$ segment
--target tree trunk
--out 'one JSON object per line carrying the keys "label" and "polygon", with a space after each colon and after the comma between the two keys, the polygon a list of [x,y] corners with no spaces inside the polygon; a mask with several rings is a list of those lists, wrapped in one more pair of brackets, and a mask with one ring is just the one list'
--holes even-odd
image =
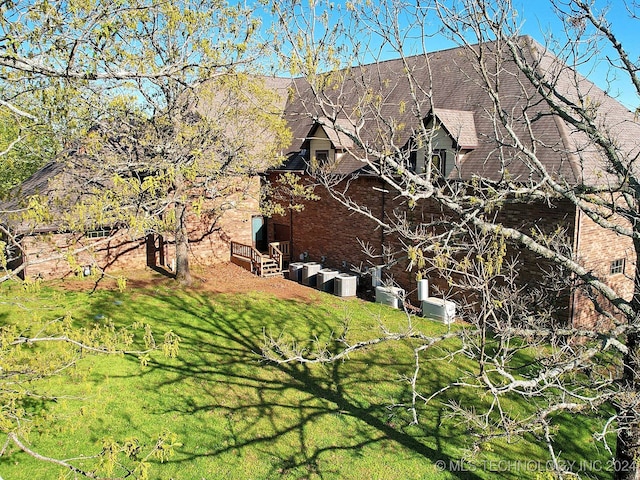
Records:
{"label": "tree trunk", "polygon": [[[640,409],[637,403],[640,397],[640,335],[636,332],[630,332],[627,337],[626,345],[628,349],[624,357],[624,363],[622,379],[622,400],[618,406],[618,433],[616,447],[615,469],[615,480],[640,480]],[[637,261],[634,274],[635,288],[632,304],[635,312],[640,313],[640,262]],[[634,240],[635,255],[640,259],[640,240]],[[640,320],[634,319],[630,321],[636,322]]]}
{"label": "tree trunk", "polygon": [[189,247],[188,232],[186,223],[187,209],[185,204],[181,202],[176,205],[176,223],[177,221],[175,238],[176,244],[176,278],[182,285],[190,285],[192,281],[189,266],[189,259],[188,255],[189,251]]}
{"label": "tree trunk", "polygon": [[618,408],[618,433],[616,446],[615,469],[615,480],[640,480],[640,425],[640,412],[636,403],[638,395],[640,395],[640,381],[638,357],[640,353],[637,334],[633,333],[628,336],[627,342],[628,352],[624,357],[623,392],[623,406]]}
{"label": "tree trunk", "polygon": [[[175,237],[176,245],[176,278],[182,285],[190,285],[192,282],[189,265],[189,243],[187,225],[187,206],[181,198],[175,203],[176,223]],[[178,185],[177,192],[181,191],[181,178],[175,181]]]}

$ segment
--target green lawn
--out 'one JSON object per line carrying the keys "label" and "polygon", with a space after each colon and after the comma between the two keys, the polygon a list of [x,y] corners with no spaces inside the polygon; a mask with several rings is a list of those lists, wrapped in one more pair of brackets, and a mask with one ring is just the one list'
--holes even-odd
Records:
{"label": "green lawn", "polygon": [[[401,343],[380,346],[352,356],[348,361],[323,366],[285,365],[264,364],[259,356],[265,332],[305,341],[316,337],[324,341],[349,318],[351,340],[362,339],[379,332],[380,323],[397,330],[407,322],[404,314],[380,305],[318,293],[310,303],[282,300],[257,292],[246,295],[219,295],[174,289],[165,284],[124,291],[66,292],[46,287],[36,293],[28,293],[16,285],[0,284],[0,322],[71,314],[79,325],[110,320],[120,326],[139,321],[150,323],[158,336],[171,329],[183,339],[177,359],[155,353],[145,368],[135,358],[120,356],[87,356],[74,369],[38,388],[65,395],[55,403],[42,406],[48,420],[33,430],[28,443],[38,453],[64,459],[98,454],[105,438],[121,442],[134,436],[147,448],[162,431],[171,431],[181,444],[167,463],[153,462],[150,474],[152,479],[354,479],[541,478],[537,462],[547,462],[546,449],[535,439],[485,444],[479,452],[470,454],[471,437],[459,422],[451,421],[443,401],[434,401],[421,411],[420,425],[412,425],[406,408],[389,406],[410,401],[410,390],[403,378],[412,372],[413,360],[411,346]],[[572,416],[558,432],[573,462],[607,461],[605,451],[592,440],[589,432],[598,420]],[[0,475],[4,480],[57,479],[64,470],[13,451],[0,458]],[[462,360],[452,362],[443,359],[445,351],[439,347],[425,361],[421,382],[425,389],[436,389],[468,367]],[[474,393],[452,392],[449,397],[481,407],[484,400]],[[445,332],[447,327],[425,319],[416,319],[424,333]],[[610,472],[592,472],[595,478],[609,478]],[[519,405],[523,415],[530,406]],[[90,462],[76,462],[90,469]]]}

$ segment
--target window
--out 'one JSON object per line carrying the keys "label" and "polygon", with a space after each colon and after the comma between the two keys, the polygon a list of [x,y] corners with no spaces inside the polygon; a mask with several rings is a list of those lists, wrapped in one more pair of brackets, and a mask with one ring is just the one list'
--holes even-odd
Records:
{"label": "window", "polygon": [[102,229],[89,231],[86,233],[86,237],[89,238],[105,238],[111,235],[112,230],[108,228],[104,228]]}
{"label": "window", "polygon": [[329,159],[329,151],[327,150],[316,150],[315,155],[316,160],[318,165],[322,165],[327,163]]}
{"label": "window", "polygon": [[446,150],[443,149],[433,150],[431,157],[431,167],[434,174],[444,175],[446,171]]}
{"label": "window", "polygon": [[625,265],[625,259],[617,259],[612,262],[611,261],[610,269],[610,273],[611,275],[620,274],[624,273]]}
{"label": "window", "polygon": [[417,150],[412,146],[408,154],[408,163],[409,167],[412,172],[421,173],[423,172],[417,172]]}

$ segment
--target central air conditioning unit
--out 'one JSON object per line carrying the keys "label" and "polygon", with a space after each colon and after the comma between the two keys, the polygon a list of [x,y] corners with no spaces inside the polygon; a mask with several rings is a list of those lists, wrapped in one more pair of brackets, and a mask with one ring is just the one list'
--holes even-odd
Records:
{"label": "central air conditioning unit", "polygon": [[308,286],[316,286],[317,278],[317,273],[321,268],[321,264],[316,262],[308,262],[303,265],[302,271],[302,284]]}
{"label": "central air conditioning unit", "polygon": [[332,293],[334,292],[335,277],[339,272],[336,270],[330,269],[320,269],[317,274],[316,279],[316,286],[320,291]]}
{"label": "central air conditioning unit", "polygon": [[300,262],[294,262],[289,264],[289,271],[288,278],[293,281],[300,283],[302,279],[302,269],[304,265],[304,263]]}
{"label": "central air conditioning unit", "polygon": [[447,324],[453,323],[456,315],[456,304],[451,301],[434,297],[429,297],[421,301],[422,311],[422,316],[425,317],[435,319]]}
{"label": "central air conditioning unit", "polygon": [[338,273],[334,278],[334,294],[340,297],[347,297],[356,296],[357,284],[357,277],[353,275],[346,273]]}
{"label": "central air conditioning unit", "polygon": [[388,286],[377,286],[375,290],[375,302],[378,303],[390,306],[393,308],[397,309],[401,308],[403,300],[405,293],[403,289],[398,287]]}

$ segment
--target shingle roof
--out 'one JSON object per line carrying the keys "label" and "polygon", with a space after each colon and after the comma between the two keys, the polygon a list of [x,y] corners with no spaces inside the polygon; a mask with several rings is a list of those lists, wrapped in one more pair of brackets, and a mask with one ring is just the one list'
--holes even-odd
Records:
{"label": "shingle roof", "polygon": [[477,136],[473,111],[467,111],[453,110],[437,108],[432,108],[432,114],[444,127],[451,138],[456,141],[457,145],[462,149],[472,149],[478,146],[479,142]]}
{"label": "shingle roof", "polygon": [[[334,170],[335,174],[348,174],[366,169],[364,148],[343,132],[358,132],[357,136],[368,148],[384,153],[405,146],[427,115],[434,114],[461,148],[470,149],[455,174],[465,178],[480,175],[493,178],[505,175],[525,181],[532,173],[517,151],[497,147],[511,140],[504,129],[497,128],[491,114],[494,106],[485,91],[468,48],[458,47],[417,56],[355,67],[339,73],[344,82],[336,89],[334,79],[327,83],[325,104],[320,106],[306,78],[264,77],[265,85],[278,93],[293,139],[291,145],[283,152],[287,160],[280,169],[303,171],[307,168],[308,135],[320,123],[335,146],[349,150]],[[608,177],[602,156],[585,135],[549,111],[539,94],[525,79],[512,60],[505,58],[501,66],[500,89],[502,108],[514,116],[513,129],[520,137],[533,144],[524,115],[530,122],[539,159],[550,173],[571,183],[582,182],[593,183],[607,181]],[[619,145],[627,150],[631,156],[640,155],[640,126],[634,114],[591,82],[574,72],[529,37],[521,37],[524,52],[535,62],[540,73],[557,79],[557,88],[571,100],[581,98],[597,111],[602,128],[613,134]],[[50,179],[62,172],[65,163],[53,161],[20,186],[20,198],[46,191]],[[16,208],[19,201],[15,198],[0,205],[0,210]],[[491,49],[491,43],[481,47]]]}
{"label": "shingle roof", "polygon": [[[476,175],[492,178],[504,177],[524,181],[534,175],[518,150],[507,148],[511,139],[504,128],[496,125],[491,113],[494,107],[476,70],[469,48],[458,47],[422,55],[351,68],[340,73],[345,78],[341,86],[324,89],[325,103],[319,106],[313,91],[304,79],[295,79],[292,85],[292,95],[284,112],[295,139],[288,151],[294,161],[284,165],[282,169],[303,169],[303,162],[298,152],[306,147],[305,141],[307,134],[319,119],[336,118],[341,128],[358,134],[367,147],[382,152],[388,152],[405,145],[429,113],[434,113],[461,148],[472,148],[454,174],[466,179]],[[603,158],[591,145],[586,136],[552,114],[538,92],[526,79],[511,59],[503,57],[500,67],[500,97],[502,108],[512,116],[514,131],[525,144],[536,148],[537,157],[550,174],[570,182],[601,182],[606,174]],[[589,81],[573,71],[529,37],[521,37],[522,50],[537,66],[540,73],[556,79],[558,88],[571,99],[586,98],[598,109],[598,118],[602,125],[615,135],[617,142],[633,155],[640,152],[640,127],[633,113]],[[362,168],[364,162],[347,155],[341,168],[342,173],[349,173]],[[352,149],[356,156],[364,156],[364,150],[357,143]],[[476,48],[493,49],[494,45],[489,43]],[[577,78],[580,92],[574,87]],[[372,100],[368,103],[362,101],[368,97]]]}
{"label": "shingle roof", "polygon": [[354,147],[353,139],[343,132],[352,130],[353,126],[343,119],[338,119],[334,122],[332,122],[328,119],[324,118],[325,119],[319,119],[319,125],[325,132],[335,149],[350,149]]}
{"label": "shingle roof", "polygon": [[75,155],[75,150],[67,150],[57,158],[48,163],[20,185],[17,189],[13,191],[9,199],[4,202],[0,203],[0,211],[3,215],[11,218],[15,232],[19,234],[30,233],[42,233],[56,231],[60,228],[54,220],[46,223],[21,219],[20,210],[26,207],[26,199],[36,195],[47,196],[53,212],[61,207],[55,201],[64,196],[70,197],[68,205],[74,204],[78,196],[73,194],[77,189],[68,188],[69,184],[76,181],[69,172],[73,171],[63,159],[67,155]]}

